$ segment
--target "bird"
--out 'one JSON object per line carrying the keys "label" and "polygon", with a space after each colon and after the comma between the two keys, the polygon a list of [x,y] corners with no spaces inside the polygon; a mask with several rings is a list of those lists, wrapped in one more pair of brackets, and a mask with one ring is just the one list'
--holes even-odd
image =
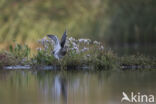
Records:
{"label": "bird", "polygon": [[65,45],[67,36],[67,32],[66,29],[62,36],[61,41],[60,41],[56,35],[47,34],[47,37],[53,40],[54,42],[54,48],[52,54],[53,54],[55,58],[59,60],[59,59],[63,58],[63,55],[64,57],[67,52],[67,49]]}

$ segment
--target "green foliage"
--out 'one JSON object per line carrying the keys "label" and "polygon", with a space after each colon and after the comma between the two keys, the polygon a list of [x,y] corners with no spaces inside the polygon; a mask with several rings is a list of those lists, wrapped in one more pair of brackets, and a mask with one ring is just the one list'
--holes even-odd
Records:
{"label": "green foliage", "polygon": [[[86,52],[79,54],[73,54],[73,52],[68,53],[61,61],[61,66],[62,64],[63,68],[69,68],[67,67],[71,68],[69,67],[73,68],[87,66],[95,70],[102,70],[113,69],[118,67],[117,58],[117,56],[110,50],[105,50],[101,51],[103,50],[99,51],[100,50],[95,51],[93,47],[92,49],[91,49],[87,52]],[[90,56],[87,55],[90,54]]]}
{"label": "green foliage", "polygon": [[41,43],[42,47],[37,49],[37,54],[32,58],[32,62],[34,62],[34,64],[41,65],[47,65],[60,66],[62,69],[75,68],[86,66],[91,67],[95,69],[102,69],[100,70],[108,69],[112,69],[117,65],[116,60],[116,56],[111,50],[105,49],[101,42],[96,41],[92,41],[89,39],[76,39],[72,37],[68,38],[67,38],[65,46],[67,47],[67,54],[62,58],[58,60],[56,59],[52,53],[53,49],[53,45],[54,45],[52,41],[48,40],[48,38],[44,37],[43,39],[39,40],[39,43]]}
{"label": "green foliage", "polygon": [[0,40],[3,43],[7,43],[13,39],[15,39],[19,42],[25,42],[34,44],[34,40],[40,38],[49,33],[60,35],[65,28],[68,28],[70,36],[79,37],[88,37],[93,39],[97,39],[101,41],[112,43],[131,43],[135,42],[140,43],[155,43],[156,35],[155,27],[156,21],[155,7],[156,5],[155,0],[120,0],[116,1],[112,0],[71,0],[62,1],[54,0],[36,0],[38,1],[32,0],[1,0],[0,3],[0,9],[1,13],[0,18],[0,36],[2,37]]}
{"label": "green foliage", "polygon": [[84,60],[84,56],[81,54],[75,54],[77,53],[74,54],[73,52],[69,52],[61,61],[61,63],[60,61],[61,65],[64,69],[71,68],[75,68],[81,66],[89,64],[87,62],[87,60]]}
{"label": "green foliage", "polygon": [[95,65],[95,69],[112,69],[117,68],[117,57],[111,50],[107,50],[107,52],[105,49],[105,51],[97,53],[96,57],[92,57],[95,59],[92,59],[93,65]]}
{"label": "green foliage", "polygon": [[0,67],[6,66],[9,65],[22,65],[24,64],[38,66],[47,65],[58,66],[65,70],[66,69],[71,68],[75,69],[81,67],[86,66],[89,68],[96,70],[101,70],[116,69],[120,67],[118,66],[149,66],[153,67],[152,66],[156,67],[156,60],[153,56],[153,58],[142,55],[136,55],[128,56],[118,57],[109,49],[104,48],[103,44],[100,42],[96,41],[92,41],[89,39],[75,39],[71,37],[72,38],[67,38],[65,47],[66,46],[68,46],[67,53],[64,57],[58,60],[56,59],[52,53],[53,47],[53,42],[48,40],[44,38],[39,41],[44,46],[41,48],[37,49],[37,53],[35,53],[31,58],[30,55],[30,48],[26,45],[21,45],[17,43],[16,42],[14,46],[10,45],[10,52],[5,52],[7,51],[0,52]]}
{"label": "green foliage", "polygon": [[55,59],[53,55],[47,54],[45,50],[38,50],[37,53],[32,59],[33,64],[42,65],[56,65],[57,64],[57,60]]}
{"label": "green foliage", "polygon": [[11,45],[10,46],[9,48],[11,53],[17,58],[24,59],[22,58],[27,58],[27,60],[30,55],[30,47],[29,49],[28,45],[20,45],[22,44],[15,43],[15,46]]}
{"label": "green foliage", "polygon": [[120,59],[120,64],[122,65],[126,65],[130,66],[134,65],[138,66],[136,65],[145,66],[156,66],[156,61],[154,57],[153,58],[146,56],[137,54],[137,55],[126,56],[122,56]]}

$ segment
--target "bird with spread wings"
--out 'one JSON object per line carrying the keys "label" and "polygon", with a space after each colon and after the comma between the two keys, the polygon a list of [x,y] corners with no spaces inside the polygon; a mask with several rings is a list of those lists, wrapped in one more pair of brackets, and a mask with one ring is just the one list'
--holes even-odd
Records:
{"label": "bird with spread wings", "polygon": [[59,40],[57,36],[53,35],[49,35],[49,33],[47,36],[54,41],[54,46],[53,53],[55,58],[59,60],[61,58],[64,56],[65,56],[65,55],[67,51],[67,50],[65,46],[67,36],[67,32],[66,29],[62,36],[61,41]]}

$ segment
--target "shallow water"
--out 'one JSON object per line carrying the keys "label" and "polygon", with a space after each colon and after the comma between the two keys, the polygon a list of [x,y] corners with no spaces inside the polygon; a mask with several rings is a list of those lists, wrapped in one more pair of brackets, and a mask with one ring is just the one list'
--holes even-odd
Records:
{"label": "shallow water", "polygon": [[122,93],[123,91],[129,95],[132,92],[136,93],[140,92],[142,94],[148,94],[146,95],[153,94],[156,98],[156,71],[114,71],[92,72],[85,71],[77,72],[69,72],[49,70],[40,71],[34,70],[35,71],[23,70],[1,70],[0,73],[0,104],[119,104],[121,103]]}

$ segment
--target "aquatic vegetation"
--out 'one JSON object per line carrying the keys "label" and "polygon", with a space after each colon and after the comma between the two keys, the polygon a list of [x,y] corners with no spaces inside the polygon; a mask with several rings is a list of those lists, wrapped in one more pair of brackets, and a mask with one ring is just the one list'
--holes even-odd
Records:
{"label": "aquatic vegetation", "polygon": [[137,54],[137,55],[123,56],[119,58],[119,61],[121,65],[128,66],[152,66],[150,67],[155,66],[156,66],[156,60],[153,56],[153,58],[148,56]]}
{"label": "aquatic vegetation", "polygon": [[23,65],[28,64],[30,63],[29,58],[31,54],[30,51],[30,47],[29,49],[28,45],[22,45],[15,42],[13,43],[15,44],[11,45],[10,44],[9,51],[1,51],[0,54],[0,67],[11,65],[20,65],[18,64]]}
{"label": "aquatic vegetation", "polygon": [[9,48],[11,53],[17,58],[24,59],[22,58],[27,58],[27,60],[30,54],[30,47],[29,49],[28,45],[23,45],[16,43],[14,43],[14,46],[12,45],[11,44]]}
{"label": "aquatic vegetation", "polygon": [[33,67],[46,66],[51,66],[58,67],[65,70],[70,68],[73,69],[81,67],[88,67],[89,69],[98,70],[116,69],[123,68],[120,66],[138,66],[142,69],[145,65],[146,67],[147,68],[152,67],[156,67],[156,58],[154,57],[149,57],[142,55],[135,55],[118,57],[114,52],[110,49],[105,48],[103,44],[100,42],[96,41],[92,41],[89,39],[76,39],[72,37],[66,39],[65,47],[67,47],[67,53],[63,58],[59,59],[59,60],[55,58],[53,54],[54,42],[48,38],[46,37],[45,37],[37,42],[41,45],[37,48],[36,49],[36,53],[32,54],[30,51],[30,49],[27,45],[23,45],[15,43],[15,44],[10,46],[10,50],[9,52],[5,51],[1,51],[0,54],[0,67],[14,65],[29,65]]}
{"label": "aquatic vegetation", "polygon": [[52,46],[54,46],[54,42],[50,40],[49,41],[47,37],[45,37],[37,42],[39,42],[39,44],[43,45],[35,50],[37,50],[37,52],[32,58],[32,63],[35,64],[39,64],[48,65],[52,63],[52,61],[53,63],[55,59],[53,55],[52,56],[52,51],[54,47]]}
{"label": "aquatic vegetation", "polygon": [[112,68],[116,65],[117,65],[116,60],[115,62],[117,56],[110,50],[108,49],[104,49],[104,47],[102,43],[96,41],[92,41],[89,39],[76,39],[72,37],[68,38],[67,38],[65,46],[67,47],[67,54],[60,60],[55,59],[52,53],[53,49],[54,42],[53,41],[48,39],[49,38],[44,37],[43,39],[39,40],[39,43],[43,46],[37,49],[37,53],[35,57],[33,58],[34,62],[39,63],[37,64],[55,65],[59,65],[65,69],[65,68],[70,67],[84,66],[87,65],[96,69],[108,69]]}
{"label": "aquatic vegetation", "polygon": [[0,68],[4,67],[2,66],[13,65],[21,63],[20,62],[20,60],[16,59],[15,55],[14,57],[13,54],[10,53],[5,51],[1,51],[0,54]]}

